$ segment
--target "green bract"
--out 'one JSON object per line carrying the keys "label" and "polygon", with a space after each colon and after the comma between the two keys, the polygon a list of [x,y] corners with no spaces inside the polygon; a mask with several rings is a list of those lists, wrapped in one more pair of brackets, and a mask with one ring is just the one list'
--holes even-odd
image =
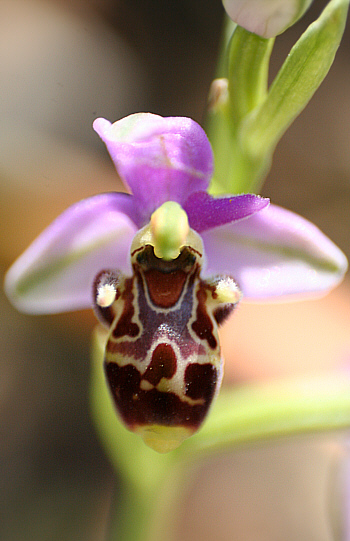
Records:
{"label": "green bract", "polygon": [[239,27],[235,28],[229,45],[228,62],[228,91],[219,106],[212,108],[209,114],[209,131],[214,151],[216,167],[215,181],[211,188],[214,193],[227,192],[257,191],[270,166],[273,152],[282,135],[307,104],[329,71],[344,31],[349,4],[349,0],[331,0],[317,20],[311,24],[294,46],[269,89],[267,89],[268,65],[274,39],[264,39]]}

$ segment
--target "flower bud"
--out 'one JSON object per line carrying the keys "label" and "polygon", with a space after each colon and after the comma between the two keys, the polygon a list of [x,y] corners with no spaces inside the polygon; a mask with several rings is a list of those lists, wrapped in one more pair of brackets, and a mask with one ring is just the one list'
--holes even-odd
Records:
{"label": "flower bud", "polygon": [[310,5],[313,0],[223,0],[223,4],[226,11],[230,18],[240,26],[249,31],[265,38],[271,38],[283,32],[301,18]]}

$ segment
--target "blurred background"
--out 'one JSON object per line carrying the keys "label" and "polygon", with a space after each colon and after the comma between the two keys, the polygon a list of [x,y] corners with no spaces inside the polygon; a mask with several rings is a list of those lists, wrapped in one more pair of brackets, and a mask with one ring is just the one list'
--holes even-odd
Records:
{"label": "blurred background", "polygon": [[[203,125],[209,86],[214,76],[224,13],[219,0],[0,0],[0,260],[2,277],[15,258],[66,206],[93,194],[122,188],[105,149],[90,125],[99,115],[114,121],[133,112],[148,111],[163,115],[190,116]],[[0,292],[1,319],[0,344],[0,539],[6,541],[81,541],[104,540],[118,489],[118,477],[114,474],[94,432],[89,409],[89,342],[95,320],[90,311],[34,318],[16,312]],[[177,537],[183,541],[229,541],[301,540],[332,541],[338,509],[337,469],[343,455],[341,434],[293,439],[246,449],[201,464],[194,473],[179,508]],[[350,258],[350,23],[330,74],[303,113],[284,136],[276,151],[273,165],[262,194],[315,222]],[[221,333],[226,367],[225,384],[229,385],[256,380],[345,368],[350,361],[350,288],[348,281],[324,299],[290,304],[256,305],[244,303]],[[299,23],[277,38],[270,72],[274,75],[298,37],[327,2],[318,0]]]}

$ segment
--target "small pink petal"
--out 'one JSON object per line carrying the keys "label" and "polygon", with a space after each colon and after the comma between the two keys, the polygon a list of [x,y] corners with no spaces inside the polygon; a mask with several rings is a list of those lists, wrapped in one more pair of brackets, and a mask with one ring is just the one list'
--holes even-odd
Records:
{"label": "small pink petal", "polygon": [[251,194],[236,195],[217,198],[211,196],[205,192],[196,192],[190,196],[184,205],[184,208],[187,213],[191,227],[200,233],[209,229],[230,223],[238,221],[253,215],[269,205],[269,199]]}

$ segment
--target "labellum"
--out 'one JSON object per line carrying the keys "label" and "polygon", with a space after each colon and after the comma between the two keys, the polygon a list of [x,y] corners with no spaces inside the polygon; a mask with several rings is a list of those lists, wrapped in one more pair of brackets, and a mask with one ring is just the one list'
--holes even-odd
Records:
{"label": "labellum", "polygon": [[[177,447],[200,427],[221,384],[223,366],[217,328],[230,314],[240,299],[241,293],[235,281],[230,276],[216,276],[205,280],[201,278],[203,259],[203,246],[200,236],[189,228],[186,214],[177,203],[167,202],[152,215],[150,224],[139,231],[131,245],[132,276],[126,276],[117,270],[103,270],[95,279],[94,287],[96,315],[109,329],[105,353],[104,366],[109,387],[118,412],[127,428],[141,435],[147,445],[159,452],[167,452]],[[170,223],[173,233],[166,242]]]}

